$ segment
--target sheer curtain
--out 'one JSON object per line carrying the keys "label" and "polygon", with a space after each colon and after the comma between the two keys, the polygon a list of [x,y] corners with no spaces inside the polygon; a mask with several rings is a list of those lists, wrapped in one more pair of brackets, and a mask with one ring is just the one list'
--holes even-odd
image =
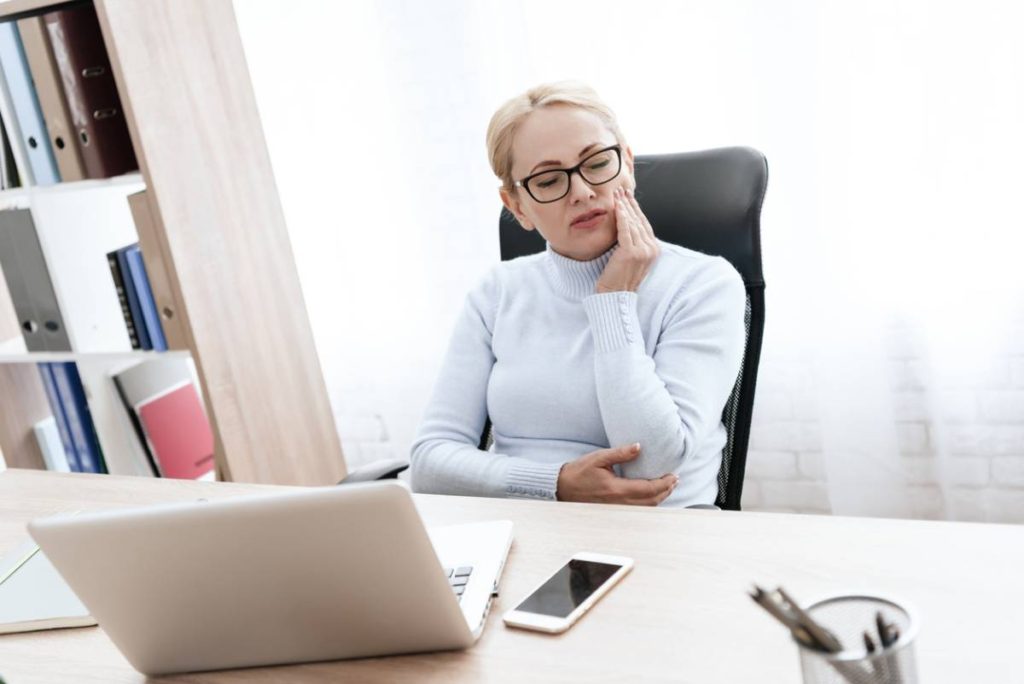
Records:
{"label": "sheer curtain", "polygon": [[397,455],[407,453],[464,293],[497,259],[497,183],[487,167],[483,142],[488,117],[503,100],[538,82],[567,78],[586,80],[613,106],[636,154],[659,153],[741,144],[759,148],[769,159],[770,182],[762,220],[768,311],[748,480],[748,508],[825,511],[844,514],[1024,521],[1024,285],[1018,265],[1024,241],[1016,200],[1023,186],[1024,96],[1019,14],[1012,3],[703,0],[687,2],[404,1],[294,2],[287,14],[257,0],[236,0],[237,13],[323,365],[339,421],[367,411],[382,416]]}

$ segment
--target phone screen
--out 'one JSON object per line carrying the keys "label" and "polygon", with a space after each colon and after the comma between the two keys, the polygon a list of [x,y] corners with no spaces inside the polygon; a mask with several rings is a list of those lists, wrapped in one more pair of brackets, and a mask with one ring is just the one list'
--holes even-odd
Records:
{"label": "phone screen", "polygon": [[518,606],[516,610],[563,618],[569,616],[573,610],[587,599],[615,574],[623,566],[619,565],[586,560],[572,559]]}

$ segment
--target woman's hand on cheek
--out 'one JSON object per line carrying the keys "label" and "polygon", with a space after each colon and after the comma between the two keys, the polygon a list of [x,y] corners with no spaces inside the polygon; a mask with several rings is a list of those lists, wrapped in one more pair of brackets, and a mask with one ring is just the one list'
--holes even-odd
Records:
{"label": "woman's hand on cheek", "polygon": [[606,265],[597,283],[596,292],[637,291],[660,252],[660,248],[649,222],[642,212],[631,191],[619,187],[615,192],[615,213],[618,241],[618,247]]}

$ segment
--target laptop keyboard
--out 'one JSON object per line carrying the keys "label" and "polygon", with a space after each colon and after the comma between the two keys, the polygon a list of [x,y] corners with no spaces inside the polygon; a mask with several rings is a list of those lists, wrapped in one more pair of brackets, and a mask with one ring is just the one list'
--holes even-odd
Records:
{"label": "laptop keyboard", "polygon": [[452,587],[457,599],[461,601],[464,591],[473,570],[472,566],[464,566],[456,568],[444,568],[450,585]]}

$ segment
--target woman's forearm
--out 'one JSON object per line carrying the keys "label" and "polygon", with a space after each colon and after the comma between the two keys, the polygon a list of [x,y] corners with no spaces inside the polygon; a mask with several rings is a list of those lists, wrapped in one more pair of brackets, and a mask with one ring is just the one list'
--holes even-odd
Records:
{"label": "woman's forearm", "polygon": [[636,460],[621,467],[627,477],[655,478],[679,469],[683,463],[721,423],[722,410],[735,382],[742,360],[744,339],[743,314],[746,293],[740,276],[728,263],[719,258],[707,271],[688,283],[666,311],[658,339],[649,344],[643,338],[638,317],[638,293],[622,292],[594,295],[584,301],[595,344],[595,380],[602,419],[611,446],[639,441],[642,451]]}

